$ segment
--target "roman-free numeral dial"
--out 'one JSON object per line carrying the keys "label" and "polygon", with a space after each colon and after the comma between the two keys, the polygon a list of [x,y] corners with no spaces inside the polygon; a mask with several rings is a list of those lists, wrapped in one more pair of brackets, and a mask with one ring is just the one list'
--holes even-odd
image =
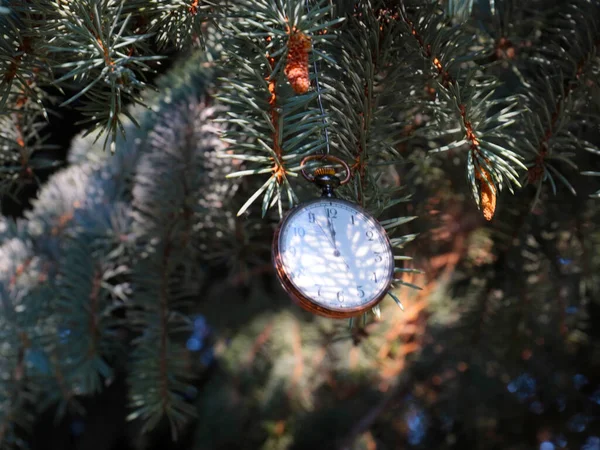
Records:
{"label": "roman-free numeral dial", "polygon": [[305,204],[294,210],[285,218],[276,237],[276,259],[286,280],[284,286],[304,303],[316,305],[322,314],[342,317],[360,314],[378,302],[388,289],[393,275],[393,257],[388,237],[376,220],[356,205],[336,198],[322,198]]}

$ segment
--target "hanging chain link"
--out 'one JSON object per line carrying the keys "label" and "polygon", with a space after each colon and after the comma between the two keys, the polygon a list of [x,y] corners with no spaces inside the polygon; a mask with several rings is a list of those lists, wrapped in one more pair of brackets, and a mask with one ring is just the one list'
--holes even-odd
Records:
{"label": "hanging chain link", "polygon": [[[315,76],[315,82],[317,93],[317,97],[321,115],[324,126],[325,135],[326,149],[325,154],[328,155],[330,154],[330,143],[329,139],[328,126],[322,101],[321,90],[319,80],[319,66],[315,58],[313,65]],[[310,12],[309,0],[306,0],[305,3],[307,12]]]}

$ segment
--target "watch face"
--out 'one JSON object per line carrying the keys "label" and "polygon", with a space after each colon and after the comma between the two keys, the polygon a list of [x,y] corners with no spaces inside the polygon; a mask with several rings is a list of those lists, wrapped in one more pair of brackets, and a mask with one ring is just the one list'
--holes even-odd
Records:
{"label": "watch face", "polygon": [[373,306],[387,291],[393,276],[394,261],[391,247],[386,233],[376,220],[352,203],[337,199],[323,198],[303,205],[289,214],[282,223],[278,239],[278,246],[280,262],[289,282],[305,299],[323,309],[344,314]]}

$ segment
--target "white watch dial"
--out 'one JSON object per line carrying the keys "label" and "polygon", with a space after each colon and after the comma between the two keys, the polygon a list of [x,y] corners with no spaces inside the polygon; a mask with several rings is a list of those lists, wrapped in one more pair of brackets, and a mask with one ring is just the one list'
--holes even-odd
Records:
{"label": "white watch dial", "polygon": [[393,256],[387,235],[373,218],[360,211],[350,203],[336,199],[320,199],[303,206],[288,217],[282,227],[279,238],[279,247],[284,268],[292,283],[302,294],[321,306],[331,309],[340,310],[360,307],[381,296],[389,287],[393,272]]}

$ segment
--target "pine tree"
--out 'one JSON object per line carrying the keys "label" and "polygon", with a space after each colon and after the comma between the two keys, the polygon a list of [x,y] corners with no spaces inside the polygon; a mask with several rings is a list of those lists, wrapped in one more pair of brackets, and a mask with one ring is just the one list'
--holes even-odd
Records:
{"label": "pine tree", "polygon": [[[138,448],[153,448],[163,434],[189,448],[398,448],[399,442],[426,448],[531,448],[531,442],[559,447],[598,444],[583,432],[596,427],[600,400],[599,355],[593,320],[598,316],[598,175],[600,91],[600,3],[596,0],[458,1],[375,0],[97,1],[4,0],[0,5],[0,142],[2,202],[21,197],[27,185],[42,185],[22,217],[0,221],[0,448],[26,448],[35,435],[36,421],[50,410],[56,420],[84,424],[92,403],[124,379],[127,417],[114,425]],[[393,243],[397,266],[391,298],[352,324],[315,317],[294,307],[273,277],[270,250],[273,229],[288,209],[318,194],[300,175],[304,156],[332,154],[349,163],[352,181],[338,190],[339,196],[362,205],[384,225]],[[64,163],[49,142],[62,129],[46,125],[70,110],[82,120]],[[70,431],[85,440],[81,426]]]}

